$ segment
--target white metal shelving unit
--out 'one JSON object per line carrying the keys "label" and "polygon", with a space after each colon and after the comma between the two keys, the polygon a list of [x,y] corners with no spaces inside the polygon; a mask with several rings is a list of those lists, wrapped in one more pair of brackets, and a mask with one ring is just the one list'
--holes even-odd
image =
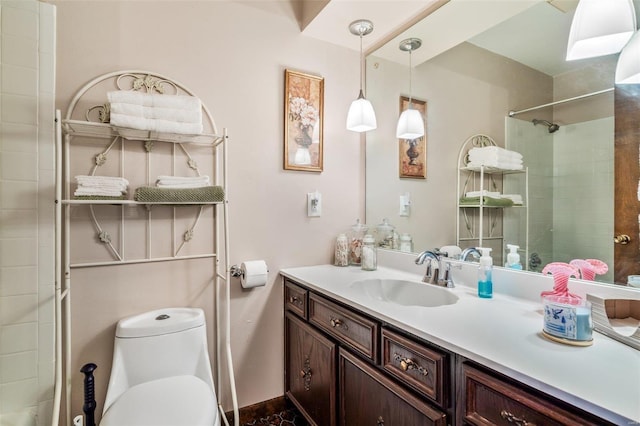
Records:
{"label": "white metal shelving unit", "polygon": [[[467,247],[469,243],[477,241],[476,247],[484,247],[485,243],[495,249],[499,244],[503,258],[505,247],[503,222],[505,209],[521,210],[524,215],[525,226],[524,235],[517,243],[520,247],[520,252],[524,254],[523,265],[528,270],[529,250],[529,212],[528,169],[516,170],[508,170],[485,166],[469,167],[468,151],[474,147],[497,146],[493,139],[486,135],[478,134],[467,139],[460,149],[457,168],[457,199],[456,244],[461,247]],[[477,205],[461,204],[460,200],[467,192],[476,191],[500,191],[509,175],[524,175],[523,202],[522,206],[503,207],[499,206],[487,206],[484,201],[484,196],[480,196],[480,201]],[[463,222],[465,229],[460,229]]]}
{"label": "white metal shelving unit", "polygon": [[[239,425],[238,407],[230,344],[229,246],[228,227],[227,150],[228,137],[226,128],[219,134],[214,119],[203,103],[203,123],[208,133],[193,135],[162,133],[115,127],[109,124],[109,106],[106,102],[106,91],[111,90],[137,90],[149,93],[165,93],[196,96],[183,85],[157,73],[139,70],[125,70],[102,75],[85,84],[73,98],[63,120],[60,111],[56,111],[56,280],[55,297],[56,319],[56,356],[53,425],[57,424],[60,412],[62,391],[66,394],[66,419],[70,424],[71,364],[71,307],[72,271],[77,268],[158,262],[192,259],[211,258],[215,299],[214,304],[216,328],[216,356],[212,361],[220,413],[224,423],[228,425],[222,405],[221,396],[222,358],[226,361],[234,414],[234,425]],[[222,187],[225,200],[213,202],[143,202],[113,199],[103,200],[73,199],[71,190],[70,161],[71,152],[76,141],[96,148],[97,152],[89,174],[95,175],[110,157],[118,155],[120,177],[126,177],[125,158],[132,143],[143,147],[139,152],[146,151],[146,182],[136,186],[149,186],[155,180],[150,175],[155,142],[170,144],[172,170],[176,170],[176,161],[182,158],[187,162],[183,166],[199,177],[201,171],[188,149],[211,149],[210,155],[213,185]],[[88,208],[96,238],[102,242],[110,260],[71,262],[71,234],[73,225],[71,209],[74,205]],[[127,208],[144,205],[146,211],[145,256],[129,256],[126,248],[128,243],[125,227]],[[172,209],[170,255],[158,256],[154,254],[155,243],[151,227],[153,209]],[[203,215],[211,215],[213,222],[213,250],[205,253],[184,253],[183,249],[192,241]],[[112,243],[110,233],[105,230],[95,210],[105,206],[120,210],[117,243]],[[185,222],[183,213],[177,221],[176,209],[194,208],[194,217]],[[186,224],[181,239],[175,237],[180,231],[175,228]],[[220,294],[223,287],[225,295],[224,301]],[[221,318],[221,309],[227,314]],[[84,112],[84,120],[78,118]]]}

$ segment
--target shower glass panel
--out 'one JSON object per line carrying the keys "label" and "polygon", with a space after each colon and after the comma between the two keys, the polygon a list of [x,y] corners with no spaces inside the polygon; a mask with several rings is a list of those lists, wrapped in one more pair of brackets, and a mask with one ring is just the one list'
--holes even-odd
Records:
{"label": "shower glass panel", "polygon": [[[598,280],[613,282],[613,245],[612,240],[614,221],[614,116],[561,126],[551,134],[546,126],[536,126],[532,122],[515,118],[506,118],[506,148],[522,153],[529,170],[529,246],[530,260],[537,255],[540,259],[540,265],[529,269],[538,271],[549,262],[568,262],[573,259],[597,258],[610,265],[610,270],[606,275],[598,276]],[[514,239],[523,231],[524,222],[506,216],[505,221],[505,242]]]}

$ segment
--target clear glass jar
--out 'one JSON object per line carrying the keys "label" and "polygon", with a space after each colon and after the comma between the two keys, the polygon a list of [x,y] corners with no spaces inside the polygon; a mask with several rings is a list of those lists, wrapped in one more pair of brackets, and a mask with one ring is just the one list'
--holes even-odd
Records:
{"label": "clear glass jar", "polygon": [[378,247],[382,248],[393,249],[393,240],[394,226],[390,225],[387,218],[384,218],[381,224],[377,225],[376,230],[376,239]]}
{"label": "clear glass jar", "polygon": [[349,248],[348,239],[345,233],[340,233],[337,238],[335,243],[334,266],[349,266]]}
{"label": "clear glass jar", "polygon": [[402,252],[406,252],[410,253],[413,252],[413,245],[411,236],[407,233],[403,233],[400,237],[400,243],[399,250]]}
{"label": "clear glass jar", "polygon": [[351,227],[348,238],[349,244],[349,264],[359,266],[361,265],[361,256],[363,240],[364,236],[367,234],[368,228],[366,225],[360,223],[360,220],[358,219],[355,224]]}
{"label": "clear glass jar", "polygon": [[363,270],[372,271],[377,269],[377,251],[376,242],[375,238],[371,235],[367,234],[363,239],[362,254],[361,266]]}

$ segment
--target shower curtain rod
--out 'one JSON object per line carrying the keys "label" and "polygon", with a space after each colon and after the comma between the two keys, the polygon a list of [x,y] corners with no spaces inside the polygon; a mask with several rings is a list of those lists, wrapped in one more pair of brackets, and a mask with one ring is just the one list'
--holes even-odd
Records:
{"label": "shower curtain rod", "polygon": [[566,99],[545,104],[525,109],[517,111],[509,111],[508,116],[512,117],[519,114],[535,110],[550,106],[552,106],[564,103],[589,97],[602,94],[613,91],[615,88],[606,89],[590,93],[574,97]]}

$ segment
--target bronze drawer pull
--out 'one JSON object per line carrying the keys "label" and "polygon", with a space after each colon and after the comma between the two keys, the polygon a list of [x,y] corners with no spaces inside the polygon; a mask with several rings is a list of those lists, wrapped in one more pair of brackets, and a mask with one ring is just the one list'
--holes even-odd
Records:
{"label": "bronze drawer pull", "polygon": [[344,330],[348,330],[348,326],[347,325],[343,323],[343,321],[338,318],[330,318],[330,323],[333,328],[341,328]]}
{"label": "bronze drawer pull", "polygon": [[514,424],[518,426],[535,426],[535,424],[533,423],[527,422],[524,418],[520,418],[515,416],[511,413],[506,410],[502,410],[500,414],[503,419],[510,423]]}
{"label": "bronze drawer pull", "polygon": [[299,298],[296,296],[290,296],[289,301],[289,303],[299,306],[301,306],[303,305],[303,301]]}
{"label": "bronze drawer pull", "polygon": [[300,375],[304,382],[304,387],[305,391],[310,391],[310,389],[312,373],[310,365],[310,361],[309,357],[306,357],[303,368],[300,372]]}
{"label": "bronze drawer pull", "polygon": [[377,422],[376,426],[381,426],[385,424],[384,420],[382,416],[379,416],[377,420]]}
{"label": "bronze drawer pull", "polygon": [[427,369],[419,365],[414,361],[410,358],[406,357],[402,357],[400,354],[396,353],[394,355],[394,360],[399,362],[400,366],[403,371],[412,370],[416,370],[422,374],[423,376],[427,376],[429,373]]}

